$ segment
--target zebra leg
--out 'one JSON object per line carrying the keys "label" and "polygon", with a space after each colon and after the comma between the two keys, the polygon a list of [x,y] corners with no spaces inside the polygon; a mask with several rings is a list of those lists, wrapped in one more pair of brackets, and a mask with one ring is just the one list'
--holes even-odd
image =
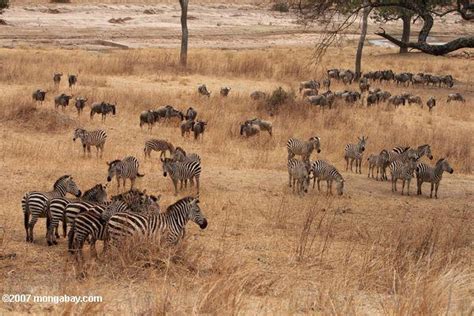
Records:
{"label": "zebra leg", "polygon": [[431,187],[430,198],[432,198],[433,191],[434,187],[434,183],[432,181],[431,183]]}
{"label": "zebra leg", "polygon": [[421,195],[422,194],[421,191],[421,185],[422,183],[420,178],[417,178],[417,195]]}
{"label": "zebra leg", "polygon": [[408,179],[407,182],[407,194],[409,197],[410,193],[410,187],[411,179]]}
{"label": "zebra leg", "polygon": [[347,157],[345,157],[346,163],[346,171],[348,171],[349,163],[349,158]]}
{"label": "zebra leg", "polygon": [[96,242],[96,239],[95,238],[91,238],[90,245],[90,251],[91,257],[96,258],[97,258],[97,251],[95,246]]}
{"label": "zebra leg", "polygon": [[435,198],[438,199],[438,195],[437,194],[440,182],[437,182],[435,186]]}
{"label": "zebra leg", "polygon": [[404,191],[405,185],[406,180],[404,179],[402,179],[402,188],[401,195],[404,195]]}
{"label": "zebra leg", "polygon": [[177,182],[177,180],[173,179],[173,181],[172,179],[175,190],[175,197],[178,193]]}
{"label": "zebra leg", "polygon": [[83,157],[87,156],[86,155],[86,146],[87,145],[83,144]]}
{"label": "zebra leg", "polygon": [[196,181],[197,193],[199,196],[200,188],[200,181],[199,176],[194,177],[196,178]]}
{"label": "zebra leg", "polygon": [[91,145],[87,145],[87,148],[88,156],[91,157]]}
{"label": "zebra leg", "polygon": [[28,226],[29,232],[29,242],[33,243],[34,241],[34,235],[33,233],[35,224],[36,224],[38,217],[33,214],[30,222]]}
{"label": "zebra leg", "polygon": [[354,160],[352,157],[350,160],[350,171],[353,172],[353,164]]}
{"label": "zebra leg", "polygon": [[291,189],[292,185],[292,177],[290,173],[289,174],[289,186]]}
{"label": "zebra leg", "polygon": [[[136,178],[132,178],[130,179],[131,185],[131,189],[129,190],[132,190],[134,185],[135,179]],[[125,191],[126,185],[126,179],[124,176],[123,181],[123,188]]]}
{"label": "zebra leg", "polygon": [[320,180],[318,177],[317,181],[318,187],[318,192],[322,191],[320,189]]}

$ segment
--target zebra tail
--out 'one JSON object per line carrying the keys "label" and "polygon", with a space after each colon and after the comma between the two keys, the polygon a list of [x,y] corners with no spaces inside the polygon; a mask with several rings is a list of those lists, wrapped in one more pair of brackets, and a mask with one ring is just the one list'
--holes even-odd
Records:
{"label": "zebra tail", "polygon": [[24,218],[24,225],[25,229],[28,229],[30,214],[30,208],[29,210],[28,200],[29,196],[27,196],[25,200],[26,200],[24,206],[23,204]]}

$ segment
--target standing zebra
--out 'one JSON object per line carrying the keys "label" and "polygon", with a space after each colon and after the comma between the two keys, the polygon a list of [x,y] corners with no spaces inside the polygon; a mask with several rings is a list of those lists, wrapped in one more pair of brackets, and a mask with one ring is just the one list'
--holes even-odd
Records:
{"label": "standing zebra", "polygon": [[83,154],[85,158],[86,152],[86,148],[90,157],[91,154],[91,146],[96,146],[96,155],[98,158],[100,150],[100,158],[102,158],[104,146],[107,138],[107,132],[101,129],[98,130],[88,131],[82,128],[76,128],[74,132],[73,141],[75,142],[76,139],[80,137],[83,148]]}
{"label": "standing zebra", "polygon": [[381,180],[387,179],[386,178],[386,167],[388,166],[389,156],[387,150],[383,149],[378,155],[370,155],[368,159],[369,168],[368,177],[370,177],[374,178],[374,170],[375,168],[377,173],[376,175],[376,179],[378,182],[379,178],[379,172],[381,176]]}
{"label": "standing zebra", "polygon": [[145,174],[140,174],[138,170],[139,166],[139,162],[138,159],[132,156],[128,156],[121,160],[115,160],[106,164],[109,166],[108,171],[107,181],[110,182],[115,175],[117,182],[117,188],[120,189],[120,179],[123,179],[123,188],[125,188],[126,178],[130,179],[131,183],[131,189],[133,189],[134,184],[137,177],[143,177]]}
{"label": "standing zebra", "polygon": [[405,186],[406,181],[407,183],[407,195],[410,195],[410,186],[411,180],[413,176],[414,171],[417,165],[417,158],[410,158],[405,162],[399,161],[395,161],[390,164],[392,184],[392,192],[396,192],[397,188],[396,184],[398,179],[402,180],[402,189],[401,194],[402,196]]}
{"label": "standing zebra", "polygon": [[97,113],[102,115],[102,122],[105,122],[106,116],[107,114],[111,113],[116,116],[116,105],[103,102],[99,103],[96,103],[92,104],[90,114],[90,119],[92,120],[94,115]]}
{"label": "standing zebra", "polygon": [[324,179],[327,183],[327,195],[332,194],[332,184],[335,180],[336,184],[337,195],[342,195],[344,187],[344,179],[335,167],[325,161],[321,160],[315,160],[311,165],[311,170],[313,174],[313,189],[317,178],[318,187],[318,191],[320,191],[320,181]]}
{"label": "standing zebra", "polygon": [[309,161],[312,152],[316,149],[317,153],[321,153],[320,144],[320,138],[315,136],[316,137],[311,137],[308,141],[304,141],[294,138],[290,138],[287,143],[288,156],[288,160],[293,158],[296,155],[301,155],[304,162],[305,161]]}
{"label": "standing zebra", "polygon": [[299,160],[293,158],[289,159],[287,164],[289,176],[289,186],[292,187],[293,185],[293,192],[295,192],[295,187],[297,193],[300,194],[307,193],[310,180],[310,166],[308,162],[299,161]]}
{"label": "standing zebra", "polygon": [[186,185],[188,178],[192,186],[194,178],[196,180],[197,194],[199,194],[199,180],[201,172],[201,166],[200,161],[196,160],[179,162],[169,158],[164,159],[160,158],[161,162],[162,160],[163,175],[165,178],[169,172],[169,174],[174,186],[175,190],[175,196],[178,192],[177,184],[179,179],[181,183],[181,190],[183,187],[183,180]]}
{"label": "standing zebra", "polygon": [[[66,209],[70,203],[78,202],[83,201],[88,202],[93,204],[98,203],[104,203],[107,198],[106,186],[98,184],[86,191],[85,191],[80,200],[63,197],[53,198],[50,202],[48,206],[48,212],[50,215],[50,222],[48,226],[48,231],[47,235],[48,245],[58,244],[57,243],[55,238],[59,238],[58,230],[58,226],[60,221],[65,221],[65,215]],[[65,237],[67,228],[63,224],[63,232]],[[52,234],[55,230],[56,234]]]}
{"label": "standing zebra", "polygon": [[419,163],[416,168],[415,171],[417,179],[417,195],[421,195],[422,193],[421,189],[423,182],[427,182],[431,183],[431,187],[430,198],[432,198],[433,190],[435,188],[435,198],[438,198],[437,194],[440,182],[444,171],[449,172],[451,175],[454,171],[453,168],[449,165],[448,161],[444,158],[439,160],[434,167],[432,167],[424,163]]}
{"label": "standing zebra", "polygon": [[361,173],[361,168],[362,154],[365,150],[366,140],[367,142],[368,137],[362,136],[362,138],[358,137],[359,142],[356,144],[348,144],[345,146],[344,153],[344,158],[346,161],[346,171],[348,170],[349,166],[349,160],[350,162],[350,170],[353,171],[353,165],[354,159],[356,162],[356,170],[355,172]]}
{"label": "standing zebra", "polygon": [[131,213],[119,213],[112,216],[108,222],[107,226],[108,234],[110,239],[116,241],[121,238],[139,235],[150,237],[154,237],[158,235],[165,234],[166,241],[170,244],[174,245],[178,243],[180,239],[184,237],[185,231],[185,226],[189,220],[194,221],[201,229],[205,229],[208,224],[207,220],[204,216],[199,206],[199,199],[191,197],[184,197],[168,207],[164,213],[153,213],[148,215],[144,215]]}
{"label": "standing zebra", "polygon": [[44,217],[48,216],[49,220],[49,214],[46,214],[48,202],[55,197],[64,197],[67,193],[71,193],[77,197],[81,197],[81,192],[70,175],[64,175],[55,182],[53,186],[53,191],[45,192],[34,191],[26,193],[23,197],[21,202],[24,215],[24,225],[26,233],[26,241],[31,243],[34,241],[33,234],[34,227],[39,217]]}
{"label": "standing zebra", "polygon": [[393,148],[391,152],[389,152],[389,162],[398,161],[405,162],[412,158],[419,159],[425,155],[431,160],[434,158],[431,152],[431,148],[429,144],[425,144],[419,146],[415,149],[408,147],[404,147],[398,146]]}
{"label": "standing zebra", "polygon": [[163,155],[166,156],[166,151],[169,151],[170,155],[174,154],[175,149],[173,145],[169,142],[164,140],[158,139],[150,139],[145,142],[144,150],[145,156],[146,157],[151,157],[151,151],[159,151],[160,153],[160,159]]}

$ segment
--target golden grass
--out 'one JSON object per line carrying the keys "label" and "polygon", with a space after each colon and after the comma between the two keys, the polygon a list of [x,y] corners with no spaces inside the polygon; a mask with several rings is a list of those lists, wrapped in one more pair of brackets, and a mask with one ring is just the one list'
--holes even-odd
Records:
{"label": "golden grass", "polygon": [[[412,54],[408,56],[382,55],[376,49],[368,49],[364,65],[367,70],[392,68],[396,71],[425,71],[428,66],[433,73],[451,73],[459,81],[454,89],[416,88],[398,88],[392,84],[382,86],[393,93],[410,91],[426,99],[433,94],[439,101],[432,114],[415,106],[396,109],[384,106],[368,109],[359,105],[351,107],[340,104],[330,111],[311,108],[299,100],[283,107],[272,118],[247,96],[255,89],[270,91],[280,86],[297,91],[298,81],[311,78],[320,79],[326,68],[351,66],[352,47],[332,52],[319,68],[309,68],[310,49],[278,49],[231,51],[213,50],[191,50],[188,71],[178,70],[176,51],[167,49],[114,51],[102,53],[73,50],[0,50],[0,86],[5,93],[0,96],[1,197],[3,202],[0,224],[5,230],[0,255],[16,253],[16,258],[0,260],[1,292],[8,293],[104,295],[104,304],[67,305],[4,304],[0,310],[7,312],[99,313],[248,314],[414,314],[469,313],[473,288],[472,253],[472,132],[472,78],[463,72],[466,60]],[[155,152],[151,161],[143,161],[143,142],[150,137],[167,139],[191,152],[199,153],[203,160],[201,200],[202,208],[209,221],[209,228],[201,232],[193,223],[188,224],[186,240],[176,249],[161,249],[150,241],[94,260],[88,259],[86,246],[86,278],[80,279],[73,260],[67,256],[64,240],[56,247],[47,247],[44,238],[44,221],[40,219],[35,229],[36,244],[25,244],[20,201],[23,192],[35,189],[47,190],[61,174],[72,173],[82,189],[106,180],[106,161],[130,155],[138,156],[145,177],[138,181],[138,186],[163,195],[162,203],[165,207],[176,200],[169,178],[162,178],[161,166]],[[437,200],[424,197],[403,197],[390,191],[390,184],[370,180],[364,175],[346,173],[342,156],[344,145],[362,135],[369,135],[368,154],[400,144],[417,145],[430,143],[436,160],[447,156],[456,173],[444,175]],[[312,190],[303,198],[293,195],[287,186],[285,142],[290,137],[308,138],[315,135],[322,137],[322,152],[318,157],[329,160],[341,170],[346,181],[346,191],[343,197],[333,198]],[[59,91],[53,91],[52,76],[53,71],[79,73],[79,83],[72,93],[87,96],[91,102],[106,100],[118,103],[118,114],[102,124],[99,117],[90,122],[87,111],[79,119],[71,107],[64,113],[53,109],[53,96],[67,90],[64,80]],[[152,133],[139,129],[139,111],[170,103],[184,110],[189,106],[197,108],[200,118],[209,121],[203,141],[180,138],[176,122],[155,126]],[[80,145],[72,142],[72,130],[77,126],[106,129],[109,135],[103,160],[82,158]],[[239,134],[239,122],[257,116],[271,120],[274,126],[274,137],[264,133],[251,139],[242,139]],[[41,108],[33,109],[31,91],[40,87],[50,90],[45,103]],[[444,98],[451,91],[463,92],[468,100],[466,104],[446,104]],[[197,83],[206,83],[213,92],[211,99],[199,97],[196,92]],[[218,96],[219,86],[232,86],[230,96],[224,100]],[[333,90],[343,90],[344,86],[335,84]],[[193,189],[179,195],[194,194]],[[117,192],[113,184],[109,194]]]}

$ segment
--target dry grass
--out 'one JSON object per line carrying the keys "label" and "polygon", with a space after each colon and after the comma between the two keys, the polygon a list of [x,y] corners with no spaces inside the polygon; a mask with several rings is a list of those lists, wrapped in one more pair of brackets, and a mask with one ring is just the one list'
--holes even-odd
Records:
{"label": "dry grass", "polygon": [[[72,50],[0,50],[0,86],[5,93],[0,97],[1,175],[3,179],[0,196],[3,202],[0,226],[4,228],[0,255],[16,254],[16,258],[0,259],[1,292],[8,293],[103,295],[105,304],[60,305],[4,304],[0,310],[7,312],[100,313],[187,314],[191,313],[234,314],[276,313],[357,314],[470,314],[474,280],[472,268],[473,220],[470,206],[473,202],[472,153],[472,79],[464,71],[466,60],[451,58],[437,58],[414,54],[404,57],[396,55],[379,55],[376,50],[369,49],[365,63],[367,70],[390,68],[415,72],[450,73],[459,80],[455,89],[397,88],[392,84],[382,87],[396,94],[406,90],[426,98],[434,94],[440,101],[432,114],[415,106],[396,109],[383,106],[373,108],[339,105],[333,110],[310,108],[299,100],[282,106],[272,118],[263,107],[249,100],[249,92],[258,89],[270,92],[279,86],[296,92],[299,80],[321,77],[326,68],[351,66],[351,47],[333,52],[320,68],[308,68],[309,49],[272,49],[257,51],[192,50],[189,70],[178,70],[176,50],[132,50],[101,53]],[[186,240],[177,249],[164,249],[149,241],[114,251],[96,261],[87,259],[84,278],[80,278],[73,260],[66,255],[64,240],[56,247],[47,247],[44,238],[44,221],[40,220],[35,229],[36,244],[25,244],[19,201],[23,192],[34,189],[48,189],[58,176],[72,173],[82,189],[106,180],[106,161],[132,154],[138,157],[145,177],[138,182],[138,186],[163,195],[163,206],[175,201],[170,180],[162,177],[157,154],[149,161],[143,161],[143,142],[150,137],[165,138],[203,157],[202,208],[211,225],[202,232],[192,223],[188,225]],[[391,193],[389,184],[368,180],[366,176],[343,172],[347,189],[343,197],[334,198],[312,191],[303,198],[292,195],[287,186],[285,141],[290,137],[322,136],[321,156],[344,170],[343,146],[363,134],[369,136],[368,153],[400,144],[417,145],[430,142],[435,159],[447,156],[456,173],[444,175],[438,201],[422,197],[403,197]],[[108,100],[118,102],[118,114],[101,125],[99,117],[90,122],[87,111],[79,119],[71,107],[65,113],[53,111],[53,96],[67,90],[63,81],[60,91],[53,91],[52,72],[79,73],[79,83],[73,94],[87,96],[90,101]],[[142,110],[170,103],[184,110],[192,104],[209,126],[202,142],[180,138],[176,122],[156,126],[151,134],[138,128],[138,115]],[[72,130],[77,126],[107,129],[109,136],[103,160],[80,158],[80,145],[71,142]],[[256,116],[271,120],[274,126],[274,138],[265,134],[246,140],[239,136],[239,122]],[[40,86],[49,91],[43,108],[34,108],[30,93]],[[463,92],[469,101],[464,105],[445,104],[444,97],[451,91]],[[214,93],[210,99],[199,97],[196,92],[197,83],[205,83]],[[233,87],[229,97],[221,100],[217,91],[223,84]],[[333,90],[345,89],[336,85]]]}

